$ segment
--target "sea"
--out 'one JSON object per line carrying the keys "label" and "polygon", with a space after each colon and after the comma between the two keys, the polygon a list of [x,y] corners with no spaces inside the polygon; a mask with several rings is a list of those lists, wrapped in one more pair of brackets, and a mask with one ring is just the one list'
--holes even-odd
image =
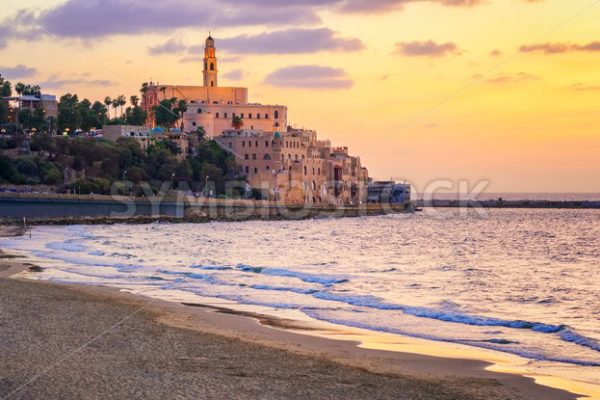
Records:
{"label": "sea", "polygon": [[172,301],[203,302],[209,299],[271,310],[275,314],[292,310],[310,319],[340,326],[498,352],[523,358],[536,372],[579,379],[589,384],[600,385],[600,210],[493,209],[480,213],[422,213],[339,219],[320,219],[300,221],[257,221],[232,223],[75,226],[44,226],[34,228],[31,237],[1,239],[0,246],[27,254],[46,269],[36,279],[79,284],[106,285]]}

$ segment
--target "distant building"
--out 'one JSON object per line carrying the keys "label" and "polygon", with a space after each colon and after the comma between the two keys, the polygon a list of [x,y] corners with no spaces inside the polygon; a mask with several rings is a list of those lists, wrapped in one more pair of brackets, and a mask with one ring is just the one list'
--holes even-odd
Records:
{"label": "distant building", "polygon": [[9,105],[8,122],[16,122],[19,111],[26,109],[33,111],[40,108],[44,111],[45,117],[57,118],[58,112],[58,103],[55,95],[43,94],[39,96],[29,95],[5,97],[1,99]]}
{"label": "distant building", "polygon": [[183,132],[194,132],[201,127],[205,130],[207,137],[211,138],[221,135],[224,131],[232,128],[232,120],[236,115],[244,120],[244,128],[252,130],[259,130],[272,133],[287,127],[287,107],[279,105],[265,105],[248,102],[248,89],[239,87],[218,87],[218,63],[214,38],[208,36],[205,46],[203,74],[204,86],[163,85],[151,82],[142,98],[142,106],[148,113],[150,122],[154,120],[154,107],[158,105],[161,100],[175,98],[188,102],[188,109],[183,118]]}
{"label": "distant building", "polygon": [[121,125],[104,125],[102,129],[102,137],[108,140],[115,142],[122,137],[132,138],[138,141],[142,147],[142,148],[146,149],[150,144],[150,134],[151,128],[143,126]]}
{"label": "distant building", "polygon": [[234,155],[242,173],[246,176],[251,187],[261,191],[266,198],[291,204],[358,204],[365,203],[367,194],[368,170],[362,166],[359,158],[350,156],[347,148],[333,148],[328,140],[318,141],[316,132],[289,128],[288,131],[271,133],[253,130],[228,130],[215,139],[222,147]]}
{"label": "distant building", "polygon": [[152,128],[144,126],[120,125],[105,125],[102,129],[102,137],[108,140],[115,142],[120,138],[132,138],[139,142],[142,148],[146,149],[152,144],[161,140],[168,140],[174,142],[179,149],[178,158],[183,159],[188,155],[189,147],[188,135],[177,129],[166,130],[160,127]]}
{"label": "distant building", "polygon": [[399,184],[393,181],[377,181],[379,182],[374,182],[368,185],[368,194],[367,201],[371,203],[398,204],[405,204],[410,202],[411,198],[411,184]]}

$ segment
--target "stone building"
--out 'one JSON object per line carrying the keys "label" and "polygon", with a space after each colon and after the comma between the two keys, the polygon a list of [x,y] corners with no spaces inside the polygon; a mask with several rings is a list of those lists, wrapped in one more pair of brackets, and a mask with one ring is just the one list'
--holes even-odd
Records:
{"label": "stone building", "polygon": [[183,132],[194,132],[200,127],[204,128],[207,136],[212,138],[219,135],[224,131],[232,128],[232,118],[237,116],[243,119],[246,128],[272,132],[283,129],[287,126],[287,107],[279,105],[265,105],[248,102],[248,89],[239,87],[218,87],[218,62],[214,40],[210,35],[206,40],[203,69],[203,86],[189,86],[165,85],[150,83],[142,97],[142,106],[149,114],[149,120],[153,121],[153,108],[159,104],[161,100],[175,98],[188,102],[188,109],[183,118]]}
{"label": "stone building", "polygon": [[285,131],[272,133],[253,130],[228,130],[215,139],[222,147],[234,155],[242,173],[246,176],[251,187],[262,191],[264,196],[270,200],[281,201],[288,204],[315,204],[319,205],[334,204],[360,204],[366,201],[368,178],[368,170],[362,166],[359,158],[350,156],[347,148],[332,147],[328,140],[318,141],[316,132],[289,128]]}
{"label": "stone building", "polygon": [[[232,153],[251,187],[262,192],[265,198],[284,202],[288,204],[356,204],[365,203],[367,199],[368,171],[363,167],[359,158],[350,156],[346,147],[333,147],[328,140],[319,140],[315,131],[291,129],[288,125],[287,107],[282,105],[265,105],[248,102],[248,88],[234,87],[219,87],[218,82],[218,59],[214,40],[210,35],[206,40],[203,67],[203,86],[185,86],[150,84],[143,95],[142,105],[153,121],[153,109],[164,99],[176,98],[187,102],[188,109],[178,127],[182,122],[184,132],[194,132],[199,128],[203,128],[207,137],[215,139],[223,148]],[[242,118],[243,127],[232,127],[233,117]]]}

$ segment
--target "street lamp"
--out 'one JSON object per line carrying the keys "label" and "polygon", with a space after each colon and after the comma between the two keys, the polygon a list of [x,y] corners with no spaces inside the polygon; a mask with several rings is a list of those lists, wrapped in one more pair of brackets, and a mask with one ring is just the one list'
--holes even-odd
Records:
{"label": "street lamp", "polygon": [[71,129],[67,127],[65,130],[64,135],[67,136],[69,135],[70,130]]}
{"label": "street lamp", "polygon": [[172,173],[171,178],[171,188],[174,189],[174,181],[175,173]]}
{"label": "street lamp", "polygon": [[206,176],[205,181],[205,198],[208,198],[208,182],[209,176]]}
{"label": "street lamp", "polygon": [[123,175],[123,185],[125,185],[125,179],[128,171],[126,170],[124,170]]}

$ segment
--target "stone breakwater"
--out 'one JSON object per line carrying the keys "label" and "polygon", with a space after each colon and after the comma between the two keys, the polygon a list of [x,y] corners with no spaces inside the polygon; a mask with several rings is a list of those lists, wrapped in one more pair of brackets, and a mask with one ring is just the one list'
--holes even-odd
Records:
{"label": "stone breakwater", "polygon": [[254,220],[291,220],[371,216],[407,212],[413,209],[407,205],[398,206],[374,204],[351,206],[302,206],[286,205],[262,201],[214,199],[197,199],[184,196],[177,198],[155,198],[139,199],[120,197],[96,196],[60,196],[52,197],[16,196],[14,197],[0,197],[0,224],[9,225],[22,224],[25,217],[28,224],[39,225],[104,224],[126,223],[139,224],[158,222],[183,223],[202,223],[216,221],[229,221],[234,222]]}

